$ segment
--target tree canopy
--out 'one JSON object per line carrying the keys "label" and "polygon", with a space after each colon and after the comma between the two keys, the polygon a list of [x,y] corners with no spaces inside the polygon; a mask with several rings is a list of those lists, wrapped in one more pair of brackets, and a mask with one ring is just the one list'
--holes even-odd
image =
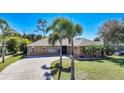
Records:
{"label": "tree canopy", "polygon": [[99,34],[98,32],[99,38],[101,38],[103,40],[104,44],[115,44],[124,43],[124,20],[118,20],[112,19],[107,21],[106,21],[100,26],[98,30],[99,30]]}

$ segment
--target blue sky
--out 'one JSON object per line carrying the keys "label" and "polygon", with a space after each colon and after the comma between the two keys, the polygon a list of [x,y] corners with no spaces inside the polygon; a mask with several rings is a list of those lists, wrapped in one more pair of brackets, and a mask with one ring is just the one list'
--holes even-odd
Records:
{"label": "blue sky", "polygon": [[122,13],[117,14],[119,13],[0,13],[0,18],[2,18],[6,20],[7,20],[11,27],[15,29],[16,31],[22,33],[24,29],[25,31],[25,33],[31,33],[40,34],[40,32],[34,32],[35,28],[36,30],[36,25],[37,21],[39,18],[43,18],[47,20],[48,22],[47,26],[48,25],[52,22],[53,18],[61,16],[64,17],[68,17],[72,19],[72,21],[76,22],[77,23],[81,24],[84,30],[83,29],[83,34],[79,37],[81,37],[93,40],[97,35],[98,31],[98,27],[105,21],[111,19],[117,19],[119,20],[124,17],[124,14]]}

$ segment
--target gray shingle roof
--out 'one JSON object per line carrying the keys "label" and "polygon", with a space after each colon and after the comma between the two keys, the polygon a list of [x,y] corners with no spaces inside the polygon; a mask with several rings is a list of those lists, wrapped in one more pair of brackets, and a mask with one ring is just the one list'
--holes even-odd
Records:
{"label": "gray shingle roof", "polygon": [[[93,44],[97,44],[98,45],[103,43],[99,42],[95,42],[84,38],[76,38],[78,39],[74,39],[74,46],[85,46]],[[48,42],[48,38],[43,38],[45,39],[41,39],[37,41],[27,45],[28,46],[51,46]],[[68,43],[68,39],[63,39],[62,41],[62,45],[65,46],[70,46],[69,41]],[[60,44],[58,40],[55,44],[55,46],[59,46]]]}

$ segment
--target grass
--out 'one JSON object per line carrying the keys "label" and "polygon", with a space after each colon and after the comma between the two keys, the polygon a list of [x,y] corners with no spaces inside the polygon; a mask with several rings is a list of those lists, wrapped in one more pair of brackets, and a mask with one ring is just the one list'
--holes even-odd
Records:
{"label": "grass", "polygon": [[[124,80],[124,56],[112,56],[108,57],[96,60],[88,60],[82,61],[76,60],[75,63],[75,75],[76,79],[81,80]],[[69,80],[70,78],[70,60],[68,59],[64,59],[63,62],[63,67],[61,77],[62,80]],[[51,66],[52,74],[54,79],[57,79],[58,75],[58,66],[59,60],[55,61],[54,61]]]}
{"label": "grass", "polygon": [[5,62],[3,63],[0,62],[0,72],[9,65],[17,61],[18,60],[23,58],[25,56],[21,54],[16,54],[18,55],[12,55],[6,59],[5,58]]}

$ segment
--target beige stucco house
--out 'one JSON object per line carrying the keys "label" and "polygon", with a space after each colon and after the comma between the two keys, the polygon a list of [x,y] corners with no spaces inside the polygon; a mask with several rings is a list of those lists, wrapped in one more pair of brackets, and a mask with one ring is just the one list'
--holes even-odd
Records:
{"label": "beige stucco house", "polygon": [[[55,55],[59,54],[59,48],[60,44],[59,41],[56,42],[54,46],[50,46],[52,45],[48,43],[48,38],[44,38],[42,39],[27,45],[27,55]],[[87,46],[93,44],[102,44],[99,42],[95,42],[87,39],[81,38],[76,38],[78,39],[74,39],[74,54],[75,56],[79,56],[84,55],[81,50],[81,46]],[[68,39],[63,39],[62,42],[62,54],[68,55],[70,54],[71,46],[68,41]]]}

